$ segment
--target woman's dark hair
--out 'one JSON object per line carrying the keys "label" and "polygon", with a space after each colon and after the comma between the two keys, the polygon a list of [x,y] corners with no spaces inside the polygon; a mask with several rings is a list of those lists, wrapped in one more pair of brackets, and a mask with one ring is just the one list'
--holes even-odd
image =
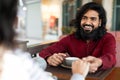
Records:
{"label": "woman's dark hair", "polygon": [[17,7],[18,3],[18,0],[0,0],[0,44],[3,44],[7,47],[15,47],[13,46],[15,42],[14,41],[15,35],[16,35],[13,28],[15,21],[15,20],[17,16],[17,12],[18,6]]}
{"label": "woman's dark hair", "polygon": [[75,23],[75,27],[77,28],[75,35],[78,39],[82,39],[82,34],[80,33],[81,31],[80,32],[81,28],[81,24],[80,26],[81,20],[82,18],[85,13],[90,10],[94,10],[94,11],[98,12],[99,16],[99,19],[101,19],[101,26],[99,26],[99,30],[97,30],[97,34],[95,31],[96,35],[92,38],[95,38],[92,40],[97,40],[101,38],[106,32],[106,21],[107,21],[106,17],[106,13],[102,5],[98,4],[94,2],[90,2],[86,4],[81,7],[80,10],[79,9],[76,15]]}

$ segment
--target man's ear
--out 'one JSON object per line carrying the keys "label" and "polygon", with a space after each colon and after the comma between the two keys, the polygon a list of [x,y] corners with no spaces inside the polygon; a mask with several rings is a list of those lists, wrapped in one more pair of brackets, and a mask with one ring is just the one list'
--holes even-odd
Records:
{"label": "man's ear", "polygon": [[102,20],[100,18],[99,23],[99,27],[101,27],[101,24]]}
{"label": "man's ear", "polygon": [[18,18],[17,15],[13,23],[13,28],[16,29],[18,25]]}

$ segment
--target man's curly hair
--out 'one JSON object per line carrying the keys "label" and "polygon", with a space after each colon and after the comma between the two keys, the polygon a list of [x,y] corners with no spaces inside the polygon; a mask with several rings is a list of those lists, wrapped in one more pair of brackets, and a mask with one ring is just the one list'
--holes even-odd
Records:
{"label": "man's curly hair", "polygon": [[[94,2],[90,2],[86,4],[81,7],[80,10],[79,9],[76,15],[75,24],[74,26],[77,28],[75,34],[76,38],[79,39],[87,40],[91,38],[94,40],[98,40],[99,39],[105,34],[107,30],[106,29],[106,24],[107,20],[106,17],[106,13],[102,5],[98,4]],[[81,20],[84,14],[90,10],[94,10],[94,11],[98,12],[99,16],[99,19],[101,19],[101,25],[97,28],[95,32],[94,31],[90,34],[91,35],[87,37],[87,35],[86,37],[84,33],[82,33],[82,29],[80,24],[81,22]]]}

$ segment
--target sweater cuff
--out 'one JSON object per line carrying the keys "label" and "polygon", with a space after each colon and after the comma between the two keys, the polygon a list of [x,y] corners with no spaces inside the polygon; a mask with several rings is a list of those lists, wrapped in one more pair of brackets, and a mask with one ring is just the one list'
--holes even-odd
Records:
{"label": "sweater cuff", "polygon": [[73,74],[70,80],[85,80],[85,79],[82,75],[78,74]]}

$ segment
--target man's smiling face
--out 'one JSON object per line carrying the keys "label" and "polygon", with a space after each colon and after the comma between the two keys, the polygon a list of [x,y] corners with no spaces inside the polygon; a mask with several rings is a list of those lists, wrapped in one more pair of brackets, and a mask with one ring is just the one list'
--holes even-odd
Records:
{"label": "man's smiling face", "polygon": [[81,20],[81,23],[80,24],[83,29],[86,33],[89,33],[93,31],[99,27],[100,24],[101,26],[101,19],[100,21],[99,16],[98,12],[97,12],[94,10],[88,10],[83,16]]}

